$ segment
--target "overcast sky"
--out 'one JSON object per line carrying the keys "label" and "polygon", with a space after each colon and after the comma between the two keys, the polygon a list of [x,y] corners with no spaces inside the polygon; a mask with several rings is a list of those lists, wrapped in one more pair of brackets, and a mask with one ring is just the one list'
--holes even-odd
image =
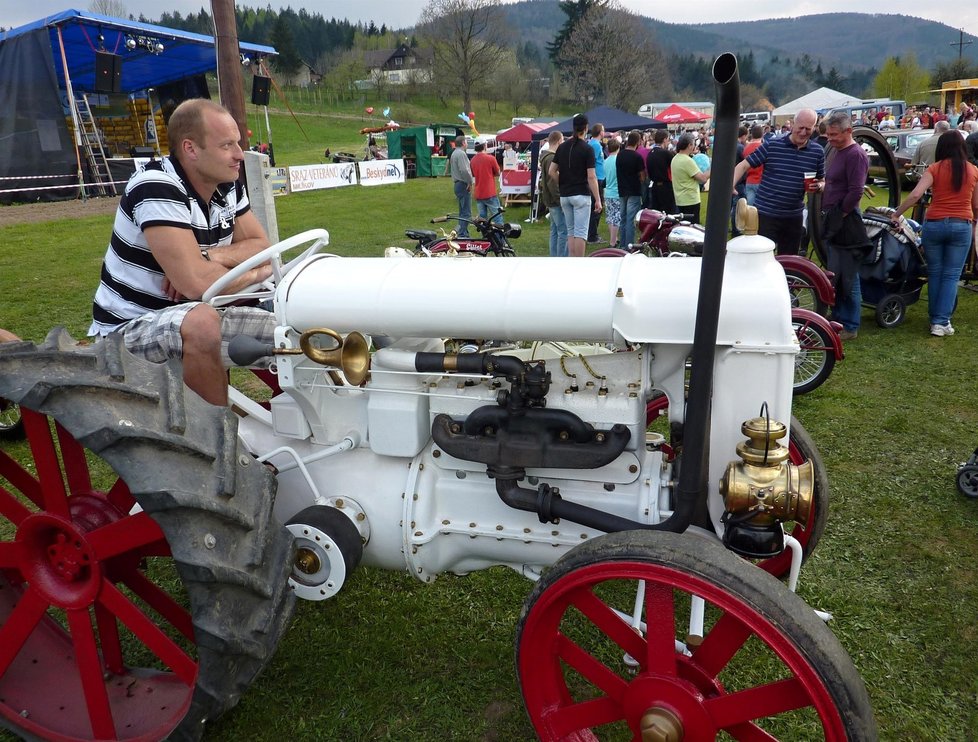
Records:
{"label": "overcast sky", "polygon": [[[701,0],[688,4],[666,0],[621,0],[623,5],[636,12],[669,22],[687,22],[692,23],[737,21],[832,12],[850,12],[854,11],[913,15],[945,23],[973,34],[978,34],[978,4],[966,1],[936,0],[929,2],[918,0],[892,0],[864,3],[861,7],[850,0],[740,0]],[[268,0],[239,0],[239,6],[262,7],[268,4],[277,9],[282,7],[305,8],[311,13],[319,13],[325,17],[347,18],[352,21],[373,21],[378,25],[400,27],[414,25],[427,0],[291,0],[272,2]],[[88,9],[88,0],[72,4],[72,0],[0,0],[0,26],[9,28],[27,23],[72,7]],[[136,17],[141,13],[150,18],[158,18],[162,7],[171,11],[196,12],[202,7],[210,8],[209,0],[126,0],[127,9]]]}

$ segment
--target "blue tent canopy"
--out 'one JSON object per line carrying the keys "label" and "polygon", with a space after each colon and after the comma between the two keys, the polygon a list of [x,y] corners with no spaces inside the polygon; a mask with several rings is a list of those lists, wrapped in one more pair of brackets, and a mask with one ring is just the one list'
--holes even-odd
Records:
{"label": "blue tent canopy", "polygon": [[[210,36],[78,10],[70,9],[1,33],[0,43],[43,28],[48,28],[59,86],[64,88],[65,82],[60,50],[62,42],[72,85],[75,90],[90,92],[94,90],[95,72],[95,52],[99,50],[119,54],[122,60],[121,75],[121,92],[141,91],[214,70],[216,66],[215,39]],[[259,55],[266,57],[278,54],[273,47],[239,42],[240,50],[251,57]],[[126,48],[127,37],[148,39],[163,45],[163,52],[156,54],[139,45],[134,49]]]}
{"label": "blue tent canopy", "polygon": [[[608,106],[600,106],[585,112],[590,125],[601,123],[607,132],[614,132],[633,129],[642,130],[654,128],[666,128],[666,124],[657,119],[642,117]],[[573,116],[548,128],[535,132],[532,136],[534,141],[540,141],[546,139],[552,132],[557,131],[569,136],[573,134]]]}

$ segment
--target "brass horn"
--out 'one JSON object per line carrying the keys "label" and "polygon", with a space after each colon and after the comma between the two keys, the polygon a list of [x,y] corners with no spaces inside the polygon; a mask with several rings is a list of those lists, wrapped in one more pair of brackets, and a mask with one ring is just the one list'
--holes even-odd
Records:
{"label": "brass horn", "polygon": [[[369,371],[370,359],[368,343],[364,335],[356,331],[349,333],[345,339],[338,333],[330,329],[317,328],[304,332],[300,337],[300,348],[309,359],[321,365],[340,368],[347,381],[354,386],[360,386],[366,381]],[[335,347],[323,350],[316,341],[323,334],[335,340]]]}

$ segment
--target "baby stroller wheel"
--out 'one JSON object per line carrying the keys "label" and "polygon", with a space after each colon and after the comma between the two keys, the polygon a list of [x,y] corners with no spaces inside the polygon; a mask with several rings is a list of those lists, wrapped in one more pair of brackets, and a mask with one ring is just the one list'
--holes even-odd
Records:
{"label": "baby stroller wheel", "polygon": [[875,315],[878,326],[885,329],[891,329],[901,324],[905,318],[907,305],[904,299],[899,294],[887,294],[880,299],[876,306]]}
{"label": "baby stroller wheel", "polygon": [[958,470],[956,482],[958,490],[965,496],[973,499],[978,498],[978,465],[972,464],[963,464]]}

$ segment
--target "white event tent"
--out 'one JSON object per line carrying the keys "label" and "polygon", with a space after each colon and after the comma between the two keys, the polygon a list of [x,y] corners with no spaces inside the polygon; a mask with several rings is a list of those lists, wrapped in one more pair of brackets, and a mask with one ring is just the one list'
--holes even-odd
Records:
{"label": "white event tent", "polygon": [[774,109],[772,115],[776,121],[780,117],[787,117],[795,115],[800,109],[809,108],[817,111],[849,105],[858,105],[863,102],[861,98],[824,87],[821,87]]}

